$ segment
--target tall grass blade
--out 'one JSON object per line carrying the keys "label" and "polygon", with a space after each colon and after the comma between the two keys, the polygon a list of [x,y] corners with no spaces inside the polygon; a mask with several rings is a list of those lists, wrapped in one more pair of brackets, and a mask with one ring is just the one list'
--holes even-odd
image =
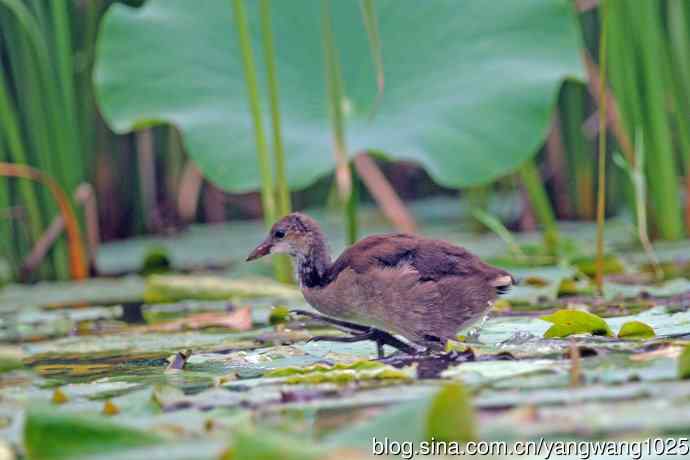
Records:
{"label": "tall grass blade", "polygon": [[607,139],[606,135],[607,121],[606,73],[607,59],[607,39],[608,19],[607,0],[601,0],[600,10],[601,18],[601,27],[599,49],[599,116],[598,169],[597,206],[597,226],[596,249],[596,276],[595,280],[597,288],[600,294],[603,293],[604,249],[604,234],[606,195],[606,149]]}
{"label": "tall grass blade", "polygon": [[[24,144],[22,140],[19,126],[15,110],[11,102],[7,85],[4,76],[4,72],[0,72],[0,131],[6,143],[9,154],[8,156],[14,163],[21,164],[28,164],[28,158]],[[29,222],[29,227],[31,238],[35,241],[40,238],[43,226],[43,219],[36,192],[31,183],[25,183],[20,184],[21,193],[24,206],[26,206]]]}
{"label": "tall grass blade", "polygon": [[88,275],[88,271],[83,243],[79,223],[73,210],[68,196],[54,179],[38,170],[25,165],[0,162],[0,176],[28,179],[38,182],[50,189],[53,196],[57,203],[65,223],[68,239],[70,270],[72,278],[76,280],[85,279]]}
{"label": "tall grass blade", "polygon": [[546,191],[542,182],[539,171],[532,159],[531,160],[523,164],[520,170],[520,176],[537,219],[543,228],[545,248],[549,254],[555,254],[557,249],[559,234],[554,212]]}
{"label": "tall grass blade", "polygon": [[474,207],[472,210],[472,214],[474,218],[497,235],[497,236],[503,240],[512,254],[518,257],[526,258],[527,257],[518,243],[511,233],[498,218],[478,207]]}
{"label": "tall grass blade", "polygon": [[[0,8],[5,8],[12,16],[27,41],[29,51],[26,55],[33,65],[30,71],[37,75],[38,87],[29,89],[40,94],[41,106],[45,113],[45,125],[49,134],[50,142],[49,150],[41,150],[37,155],[43,159],[41,166],[64,187],[69,190],[74,190],[81,181],[79,157],[79,147],[75,140],[77,136],[76,130],[71,127],[64,116],[63,110],[69,111],[70,103],[63,98],[62,91],[48,45],[53,40],[46,40],[54,29],[48,18],[50,6],[42,2],[31,2],[38,17],[34,17],[24,3],[18,0],[0,0]],[[55,266],[57,277],[63,280],[69,276],[63,242],[59,241],[54,250],[56,262]],[[73,84],[71,78],[68,84]],[[45,164],[50,165],[46,170]]]}
{"label": "tall grass blade", "polygon": [[261,179],[261,197],[265,223],[267,227],[271,226],[276,217],[273,181],[267,143],[265,137],[260,106],[259,91],[247,18],[243,0],[233,0],[232,2],[237,33],[243,60],[243,66],[248,97],[248,102],[252,117],[257,153],[257,157]]}
{"label": "tall grass blade", "polygon": [[[8,75],[14,75],[13,83],[16,105],[16,119],[25,152],[25,162],[36,165],[43,171],[52,171],[56,160],[50,156],[53,143],[50,131],[50,123],[43,102],[43,92],[40,76],[36,70],[35,57],[25,30],[17,19],[17,15],[29,15],[28,10],[19,5],[18,14],[0,4],[0,28],[9,46],[11,36],[11,46],[6,47],[8,59],[7,64]],[[47,260],[38,268],[37,273],[42,277],[53,277],[55,267],[64,279],[67,273],[67,258],[64,243],[51,252],[51,259]],[[53,215],[58,212],[48,190],[42,188],[37,196],[38,204],[41,211]],[[32,184],[22,181],[19,186],[20,190],[26,187],[34,188]],[[8,81],[7,91],[11,91]],[[35,237],[31,231],[31,240]]]}
{"label": "tall grass blade", "polygon": [[345,217],[349,242],[353,244],[357,237],[356,212],[356,204],[352,191],[352,185],[353,179],[349,164],[345,135],[345,118],[343,108],[344,98],[343,87],[338,54],[333,35],[330,0],[322,0],[322,31],[325,68],[329,106],[329,112],[334,139],[334,149],[336,164],[335,179],[339,197],[345,209]]}
{"label": "tall grass blade", "polygon": [[671,58],[672,74],[674,78],[674,95],[669,99],[674,108],[676,130],[679,140],[680,154],[684,167],[686,187],[685,200],[686,198],[685,217],[686,232],[690,233],[690,2],[684,1],[671,1],[667,3],[668,12],[667,19]]}
{"label": "tall grass blade", "polygon": [[[286,177],[286,166],[282,135],[277,70],[275,62],[275,54],[272,30],[270,0],[261,0],[260,5],[261,29],[265,63],[267,75],[267,83],[272,125],[273,153],[276,194],[276,217],[287,215],[291,210],[290,193]],[[284,255],[279,255],[276,262],[279,281],[287,282],[291,281],[292,266],[288,256]]]}
{"label": "tall grass blade", "polygon": [[277,71],[275,61],[275,54],[271,22],[270,0],[260,0],[261,31],[263,42],[264,58],[267,74],[267,83],[272,124],[275,182],[277,194],[276,207],[278,215],[282,216],[289,213],[291,208],[290,194],[286,178],[286,165],[282,137],[280,107]]}
{"label": "tall grass blade", "polygon": [[[277,218],[276,208],[275,191],[273,183],[273,175],[262,120],[260,105],[258,82],[255,66],[247,17],[243,0],[233,0],[232,4],[236,27],[243,60],[243,67],[248,97],[248,101],[253,123],[258,162],[261,180],[261,198],[265,224],[268,229]],[[273,261],[276,277],[282,281],[290,280],[290,274],[285,263],[277,258]]]}
{"label": "tall grass blade", "polygon": [[363,21],[367,32],[372,58],[376,74],[377,94],[375,101],[370,113],[370,118],[374,117],[382,99],[385,85],[385,79],[384,66],[379,33],[378,21],[375,9],[374,0],[360,0]]}
{"label": "tall grass blade", "polygon": [[482,214],[475,213],[474,210],[484,212],[488,204],[491,190],[490,185],[482,185],[473,187],[466,189],[460,196],[463,203],[466,199],[468,201],[472,210],[473,210],[472,215],[473,218],[471,222],[472,230],[477,233],[481,233],[492,228],[485,224],[483,219],[476,217]]}
{"label": "tall grass blade", "polygon": [[[5,181],[0,181],[0,256],[6,259],[11,269],[19,266],[20,262],[16,246],[14,243],[14,231],[12,221],[11,197],[9,184]],[[4,144],[0,139],[0,161],[7,161],[7,153],[6,153]],[[16,273],[13,269],[12,278],[16,278]]]}
{"label": "tall grass blade", "polygon": [[97,38],[98,24],[101,12],[102,0],[92,0],[81,4],[82,10],[80,16],[82,21],[78,28],[80,37],[78,51],[81,56],[81,61],[76,70],[76,80],[77,92],[81,101],[77,106],[78,123],[81,135],[82,150],[84,155],[84,177],[92,178],[94,174],[98,156],[94,154],[97,150],[99,142],[99,137],[102,127],[96,107],[95,98],[92,81],[92,76],[95,54],[95,46]]}
{"label": "tall grass blade", "polygon": [[635,165],[631,164],[619,153],[614,156],[614,161],[627,175],[634,189],[638,235],[640,241],[654,270],[655,276],[657,280],[663,279],[663,272],[650,240],[648,231],[646,185],[644,174],[645,155],[644,142],[642,130],[638,129],[635,141]]}
{"label": "tall grass blade", "polygon": [[661,30],[659,4],[655,2],[641,2],[635,7],[628,6],[627,10],[639,41],[639,60],[642,89],[640,95],[643,99],[645,137],[649,150],[655,152],[655,160],[646,162],[650,196],[655,222],[661,237],[671,240],[679,239],[684,234],[680,211],[681,207],[680,202],[677,171],[666,105],[666,88],[669,82],[668,69],[668,57]]}
{"label": "tall grass blade", "polygon": [[582,86],[572,82],[566,82],[563,89],[563,94],[561,102],[561,122],[564,129],[562,131],[567,153],[568,168],[572,175],[572,182],[571,195],[577,217],[584,219],[593,219],[595,215],[594,182],[594,176],[595,166],[592,154],[592,148],[589,141],[584,134],[582,128],[586,118],[585,113],[585,91]]}
{"label": "tall grass blade", "polygon": [[348,200],[345,205],[345,212],[347,236],[347,241],[351,244],[357,241],[358,237],[358,214],[359,194],[360,186],[355,173],[352,169],[351,171],[352,189]]}
{"label": "tall grass blade", "polygon": [[77,119],[74,67],[69,8],[67,0],[53,0],[50,4],[54,37],[54,58],[56,63],[57,75],[55,82],[61,96],[61,124],[67,135],[71,162],[70,172],[70,190],[74,190],[83,179],[82,174],[86,160],[81,144],[80,131]]}
{"label": "tall grass blade", "polygon": [[[679,105],[690,111],[690,2],[686,1],[670,1],[667,3],[668,13],[667,18],[669,39],[670,45],[671,61],[673,65],[675,79],[678,86]],[[690,152],[686,152],[686,160],[690,160]]]}

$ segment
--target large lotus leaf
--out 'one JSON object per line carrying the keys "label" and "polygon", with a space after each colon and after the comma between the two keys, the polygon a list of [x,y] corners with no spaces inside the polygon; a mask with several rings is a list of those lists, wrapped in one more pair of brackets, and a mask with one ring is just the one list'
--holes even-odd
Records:
{"label": "large lotus leaf", "polygon": [[[516,168],[537,151],[548,128],[550,112],[562,78],[582,76],[579,57],[580,41],[572,4],[569,0],[431,0],[380,0],[376,2],[386,77],[385,94],[372,122],[369,116],[377,94],[370,49],[357,0],[331,2],[346,97],[343,101],[348,125],[348,148],[353,153],[366,149],[422,163],[439,183],[454,187],[487,182]],[[137,10],[120,4],[113,5],[103,20],[98,43],[95,83],[103,115],[118,133],[161,122],[171,122],[182,130],[188,151],[209,178],[232,192],[257,188],[259,179],[241,59],[229,0],[150,0]],[[321,40],[320,3],[315,0],[272,1],[288,181],[292,187],[304,187],[333,168]],[[265,82],[258,19],[258,2],[246,2],[261,85]]]}

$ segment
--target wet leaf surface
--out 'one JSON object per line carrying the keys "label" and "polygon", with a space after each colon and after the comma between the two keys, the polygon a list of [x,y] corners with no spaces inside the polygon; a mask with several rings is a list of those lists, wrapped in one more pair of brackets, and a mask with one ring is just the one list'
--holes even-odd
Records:
{"label": "wet leaf surface", "polygon": [[188,299],[211,300],[226,300],[234,298],[269,297],[273,297],[286,300],[300,298],[301,294],[292,286],[284,285],[268,279],[245,279],[241,280],[216,277],[185,276],[179,275],[151,275],[146,282],[146,288],[143,298],[148,303],[173,302]]}

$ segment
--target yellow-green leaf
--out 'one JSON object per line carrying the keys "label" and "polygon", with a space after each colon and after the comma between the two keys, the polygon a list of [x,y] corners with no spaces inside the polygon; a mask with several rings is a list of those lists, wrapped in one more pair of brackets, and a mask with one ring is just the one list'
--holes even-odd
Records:
{"label": "yellow-green leaf", "polygon": [[341,370],[363,370],[380,369],[386,367],[386,365],[380,362],[361,359],[363,360],[357,360],[350,363],[337,363],[333,365],[319,363],[303,367],[288,367],[271,370],[265,373],[264,377],[287,377],[297,375],[302,375],[314,373],[323,373]]}
{"label": "yellow-green leaf", "polygon": [[640,321],[630,321],[623,324],[618,334],[618,338],[633,339],[645,339],[655,337],[655,332],[653,328],[649,325]]}
{"label": "yellow-green leaf", "polygon": [[471,400],[464,386],[459,382],[454,382],[443,387],[433,398],[426,416],[426,438],[431,440],[451,442],[456,441],[466,442],[476,440],[478,436],[476,430],[477,422]]}
{"label": "yellow-green leaf", "polygon": [[544,338],[551,338],[566,337],[571,335],[588,333],[594,335],[598,335],[613,336],[613,333],[605,320],[596,315],[587,312],[576,310],[560,310],[552,314],[539,318],[553,324],[544,334]]}
{"label": "yellow-green leaf", "polygon": [[678,359],[678,370],[679,378],[684,379],[690,379],[690,344],[683,349],[681,354]]}
{"label": "yellow-green leaf", "polygon": [[340,363],[332,366],[321,364],[317,364],[303,368],[293,367],[273,370],[266,373],[264,377],[285,378],[286,384],[297,384],[308,383],[315,384],[328,382],[335,383],[346,383],[356,381],[397,379],[406,380],[413,379],[415,371],[412,367],[400,369],[379,362],[364,360],[360,360],[347,364]]}
{"label": "yellow-green leaf", "polygon": [[82,456],[105,453],[154,444],[162,442],[162,438],[152,433],[112,423],[101,418],[79,415],[61,413],[55,410],[37,409],[30,409],[27,415],[24,428],[24,445],[28,459],[33,460],[73,459]]}

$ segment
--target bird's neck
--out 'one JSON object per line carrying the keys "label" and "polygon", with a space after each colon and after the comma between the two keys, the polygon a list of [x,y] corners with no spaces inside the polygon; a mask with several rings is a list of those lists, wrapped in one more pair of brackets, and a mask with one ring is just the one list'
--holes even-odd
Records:
{"label": "bird's neck", "polygon": [[321,233],[315,236],[307,254],[299,254],[295,256],[296,268],[296,274],[301,287],[312,288],[325,286],[328,281],[328,272],[331,266],[331,259],[325,238]]}

